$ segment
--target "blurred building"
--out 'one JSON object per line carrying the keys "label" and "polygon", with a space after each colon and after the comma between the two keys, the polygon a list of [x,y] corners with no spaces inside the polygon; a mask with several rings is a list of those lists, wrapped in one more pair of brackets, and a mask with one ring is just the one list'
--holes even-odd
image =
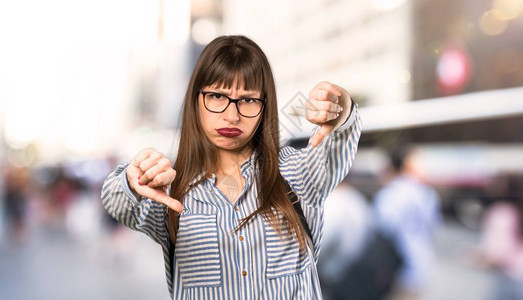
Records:
{"label": "blurred building", "polygon": [[0,32],[4,41],[0,63],[3,67],[0,71],[0,113],[5,113],[1,119],[2,141],[6,141],[8,147],[17,151],[30,146],[36,149],[38,156],[24,164],[29,165],[36,163],[51,164],[70,159],[80,159],[117,153],[128,158],[127,150],[131,154],[163,137],[161,129],[172,128],[176,126],[188,76],[188,47],[190,24],[190,0],[126,1],[75,1],[53,0],[45,3],[30,1],[26,3],[8,2],[0,4]]}
{"label": "blurred building", "polygon": [[307,93],[319,79],[332,81],[348,88],[359,101],[371,105],[400,102],[411,99],[411,79],[410,70],[412,46],[412,37],[410,31],[412,22],[411,5],[406,1],[399,0],[389,1],[278,1],[273,0],[255,3],[236,0],[226,0],[224,4],[224,32],[229,33],[241,33],[254,38],[266,52],[274,69],[280,101],[287,102],[299,91]]}
{"label": "blurred building", "polygon": [[227,33],[240,33],[253,37],[267,53],[273,66],[281,94],[291,96],[297,91],[308,88],[320,78],[326,78],[347,87],[368,106],[395,103],[416,99],[428,99],[463,93],[523,86],[523,41],[520,37],[523,30],[523,2],[519,0],[465,0],[453,1],[415,0],[329,1],[272,1],[260,3],[252,3],[236,0],[225,0],[223,8],[223,31]]}
{"label": "blurred building", "polygon": [[[396,140],[400,134],[407,140],[422,142],[458,142],[462,141],[523,142],[523,133],[505,129],[521,127],[523,111],[519,94],[523,93],[523,21],[523,0],[475,0],[443,1],[426,0],[320,1],[274,1],[255,3],[236,0],[225,0],[223,7],[223,33],[244,34],[255,39],[267,53],[274,69],[281,105],[292,102],[297,93],[306,94],[318,80],[328,80],[346,87],[360,104],[363,114],[369,116],[365,121],[363,143],[380,141],[384,131],[401,130],[392,134]],[[422,100],[419,104],[398,105],[412,100]],[[291,130],[303,130],[302,126],[288,126]]]}
{"label": "blurred building", "polygon": [[[428,1],[413,1],[413,26],[412,89],[413,99],[428,99],[459,94],[467,94],[493,90],[499,91],[482,98],[481,102],[485,104],[489,103],[491,114],[486,113],[468,122],[450,122],[444,125],[411,130],[409,134],[412,139],[423,142],[438,141],[458,142],[469,141],[485,141],[497,143],[523,143],[523,133],[506,129],[522,127],[523,121],[521,106],[515,102],[521,102],[522,89],[517,88],[523,86],[523,5],[522,0],[460,0]],[[498,115],[495,112],[500,105],[507,109]],[[507,91],[517,91],[509,97]],[[470,110],[477,109],[471,106]]]}
{"label": "blurred building", "polygon": [[462,93],[468,93],[496,89],[503,89],[523,86],[523,42],[521,38],[523,31],[523,1],[517,0],[459,0],[425,1],[412,1],[413,11],[413,23],[412,30],[414,43],[413,52],[413,99],[426,99]]}

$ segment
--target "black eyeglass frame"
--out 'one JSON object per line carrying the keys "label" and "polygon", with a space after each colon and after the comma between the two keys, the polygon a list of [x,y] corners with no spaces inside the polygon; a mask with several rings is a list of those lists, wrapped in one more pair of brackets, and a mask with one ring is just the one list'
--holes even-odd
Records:
{"label": "black eyeglass frame", "polygon": [[[217,92],[209,91],[204,91],[201,89],[199,89],[199,94],[200,92],[203,96],[203,100],[204,106],[208,111],[215,113],[220,113],[224,112],[228,108],[231,103],[234,103],[236,107],[239,114],[244,117],[249,118],[253,118],[258,116],[263,110],[266,104],[266,98],[261,99],[261,98],[246,97],[235,99],[232,98],[228,96]],[[260,110],[256,115],[252,116],[247,116],[241,113],[238,104],[239,100],[240,101],[245,99],[249,99],[261,101],[262,105],[262,106]],[[229,101],[228,103],[222,111],[215,111],[211,110],[206,106],[205,97],[208,94],[215,94],[220,95],[227,98]]]}

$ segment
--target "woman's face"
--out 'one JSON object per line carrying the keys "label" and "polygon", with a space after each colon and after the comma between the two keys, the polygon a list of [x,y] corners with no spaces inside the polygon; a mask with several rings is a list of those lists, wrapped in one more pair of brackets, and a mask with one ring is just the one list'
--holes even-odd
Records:
{"label": "woman's face", "polygon": [[[241,115],[238,111],[237,107],[234,103],[230,103],[226,110],[220,113],[210,112],[204,105],[204,96],[200,92],[198,96],[199,106],[199,114],[202,127],[208,139],[219,149],[230,151],[235,151],[243,149],[251,140],[259,124],[263,112],[257,116],[249,118]],[[256,90],[246,90],[239,88],[235,84],[229,89],[216,86],[204,86],[201,90],[205,92],[215,92],[227,96],[232,99],[247,98],[261,98],[260,92]]]}

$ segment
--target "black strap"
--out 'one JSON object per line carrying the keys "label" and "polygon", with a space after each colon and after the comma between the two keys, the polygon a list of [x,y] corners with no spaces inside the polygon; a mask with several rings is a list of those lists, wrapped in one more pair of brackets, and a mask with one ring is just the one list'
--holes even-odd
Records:
{"label": "black strap", "polygon": [[305,217],[301,206],[299,202],[299,199],[297,195],[292,189],[288,182],[285,179],[285,182],[287,193],[292,204],[301,221],[302,224],[309,238],[312,240],[312,234],[309,227]]}

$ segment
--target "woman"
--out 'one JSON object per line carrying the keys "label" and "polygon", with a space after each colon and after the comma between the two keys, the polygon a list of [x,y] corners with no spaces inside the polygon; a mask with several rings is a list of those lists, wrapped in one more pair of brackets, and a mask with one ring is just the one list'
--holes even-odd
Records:
{"label": "woman", "polygon": [[[290,147],[280,148],[276,93],[272,72],[266,56],[254,42],[244,36],[223,36],[215,39],[204,49],[195,66],[185,98],[180,143],[176,160],[172,168],[170,160],[152,149],[144,149],[130,163],[118,166],[105,181],[101,196],[106,210],[119,221],[130,228],[144,232],[163,247],[167,280],[172,299],[321,299],[321,293],[315,265],[321,245],[324,199],[348,172],[355,155],[361,128],[356,106],[345,89],[327,82],[318,83],[311,91],[306,105],[308,121],[318,125],[308,147],[298,151]],[[308,248],[306,231],[287,194],[286,181],[297,195],[311,234],[311,244]]]}

